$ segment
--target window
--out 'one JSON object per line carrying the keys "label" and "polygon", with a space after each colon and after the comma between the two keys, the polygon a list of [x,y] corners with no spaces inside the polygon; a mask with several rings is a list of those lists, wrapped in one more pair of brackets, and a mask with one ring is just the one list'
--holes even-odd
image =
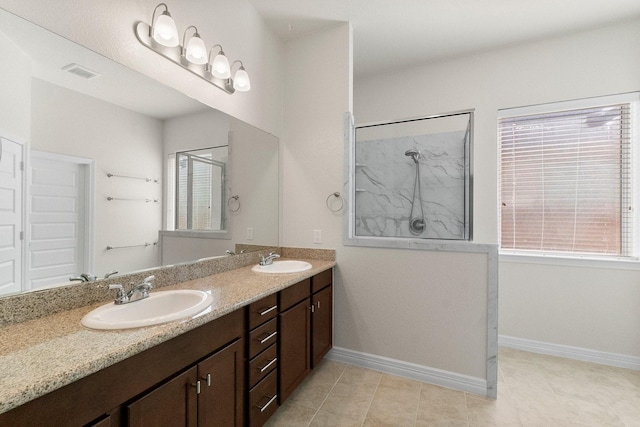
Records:
{"label": "window", "polygon": [[559,104],[502,111],[498,126],[500,153],[500,248],[503,253],[523,253],[567,255],[633,257],[632,136],[632,115],[633,103],[628,95],[623,103],[619,97],[581,101],[575,105]]}
{"label": "window", "polygon": [[172,171],[175,175],[175,230],[195,230],[218,231],[224,230],[225,221],[224,208],[224,198],[227,146],[175,153],[175,167]]}

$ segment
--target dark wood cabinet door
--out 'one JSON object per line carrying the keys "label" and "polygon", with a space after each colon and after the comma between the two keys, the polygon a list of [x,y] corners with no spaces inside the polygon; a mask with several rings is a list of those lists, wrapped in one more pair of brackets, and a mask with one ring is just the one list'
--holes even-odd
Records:
{"label": "dark wood cabinet door", "polygon": [[280,314],[279,354],[280,358],[279,371],[279,403],[284,402],[293,391],[302,381],[306,377],[310,370],[310,298],[307,298]]}
{"label": "dark wood cabinet door", "polygon": [[102,418],[98,421],[93,422],[88,424],[87,427],[112,427],[112,420],[111,416],[104,416],[106,417]]}
{"label": "dark wood cabinet door", "polygon": [[312,337],[311,341],[312,351],[312,368],[316,366],[321,361],[324,356],[332,347],[332,286],[329,286],[324,289],[314,294],[312,298],[313,307],[312,316]]}
{"label": "dark wood cabinet door", "polygon": [[197,377],[197,370],[195,366],[150,392],[141,398],[128,405],[128,427],[147,427],[168,426],[177,427],[181,426],[192,427],[197,427],[197,397],[195,385]]}
{"label": "dark wood cabinet door", "polygon": [[198,364],[198,375],[201,385],[201,392],[198,398],[198,427],[241,427],[244,422],[244,408],[243,401],[244,387],[243,340],[238,340]]}

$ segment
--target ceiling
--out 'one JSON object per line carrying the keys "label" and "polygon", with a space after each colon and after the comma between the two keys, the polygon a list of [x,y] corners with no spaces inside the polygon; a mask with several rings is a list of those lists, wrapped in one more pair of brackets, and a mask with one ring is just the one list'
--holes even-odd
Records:
{"label": "ceiling", "polygon": [[287,41],[348,21],[352,23],[354,43],[354,75],[361,76],[387,72],[402,67],[538,40],[602,26],[617,22],[640,18],[640,0],[249,0],[276,34]]}

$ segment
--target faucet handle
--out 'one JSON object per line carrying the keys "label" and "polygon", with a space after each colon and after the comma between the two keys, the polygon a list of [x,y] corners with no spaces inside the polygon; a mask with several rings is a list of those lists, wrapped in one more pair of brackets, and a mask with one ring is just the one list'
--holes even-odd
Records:
{"label": "faucet handle", "polygon": [[151,275],[147,277],[143,280],[143,283],[147,284],[151,284],[155,279],[155,275]]}
{"label": "faucet handle", "polygon": [[117,289],[119,292],[124,292],[124,288],[123,285],[119,284],[111,284],[108,286],[109,290]]}
{"label": "faucet handle", "polygon": [[117,295],[115,301],[116,304],[122,304],[127,302],[128,301],[128,297],[124,290],[124,289],[123,285],[119,284],[110,284],[109,287],[110,290],[117,290]]}
{"label": "faucet handle", "polygon": [[118,274],[118,271],[116,270],[112,270],[112,271],[105,273],[104,277],[102,278],[106,279],[113,275]]}

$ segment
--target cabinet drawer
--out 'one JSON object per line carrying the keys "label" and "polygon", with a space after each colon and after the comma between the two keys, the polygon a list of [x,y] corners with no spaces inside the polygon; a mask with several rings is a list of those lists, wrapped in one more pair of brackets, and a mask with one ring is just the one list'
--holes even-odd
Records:
{"label": "cabinet drawer", "polygon": [[250,330],[271,319],[277,316],[278,312],[277,295],[275,293],[264,298],[249,305],[249,328]]}
{"label": "cabinet drawer", "polygon": [[306,279],[285,289],[280,292],[280,310],[284,311],[291,307],[305,298],[309,297],[310,293],[311,279]]}
{"label": "cabinet drawer", "polygon": [[330,269],[319,273],[312,278],[312,292],[315,293],[329,285],[332,284],[332,269]]}
{"label": "cabinet drawer", "polygon": [[267,349],[252,360],[250,361],[249,368],[249,386],[250,388],[257,384],[262,379],[277,367],[277,346],[274,344]]}
{"label": "cabinet drawer", "polygon": [[252,427],[257,427],[262,426],[278,407],[277,398],[277,376],[275,371],[272,372],[252,389],[249,394],[249,417],[250,421],[249,425]]}
{"label": "cabinet drawer", "polygon": [[277,319],[273,319],[262,325],[250,332],[249,353],[250,360],[271,345],[277,342]]}

